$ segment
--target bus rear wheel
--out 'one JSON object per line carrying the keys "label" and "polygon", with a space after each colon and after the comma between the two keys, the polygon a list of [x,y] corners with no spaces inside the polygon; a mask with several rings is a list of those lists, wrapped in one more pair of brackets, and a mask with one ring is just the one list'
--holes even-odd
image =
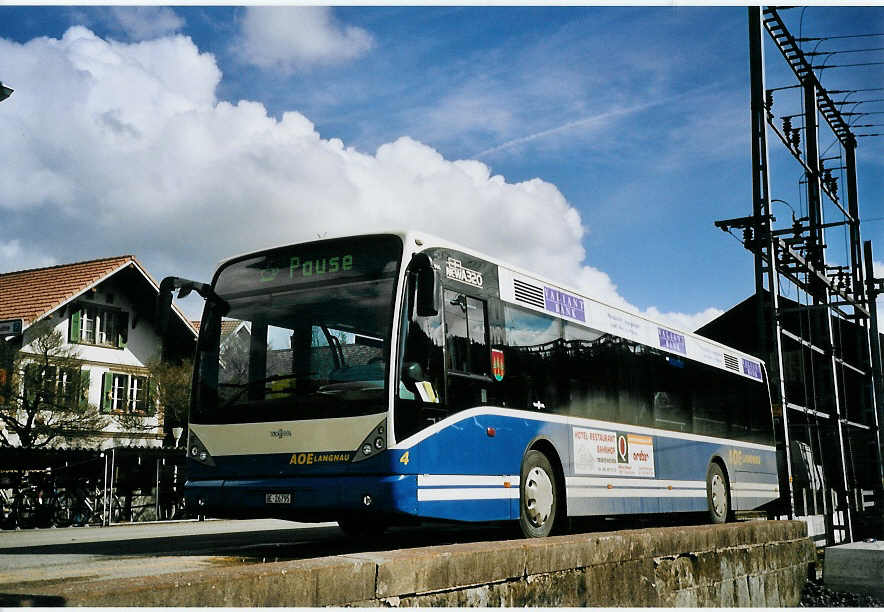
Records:
{"label": "bus rear wheel", "polygon": [[559,512],[558,488],[555,473],[548,458],[541,452],[534,450],[530,450],[525,454],[521,468],[520,487],[520,526],[524,535],[529,538],[547,537],[556,526],[556,522]]}
{"label": "bus rear wheel", "polygon": [[710,521],[715,524],[725,523],[728,519],[730,512],[730,498],[728,482],[720,464],[712,462],[707,471],[707,480],[706,484],[707,494],[708,510]]}

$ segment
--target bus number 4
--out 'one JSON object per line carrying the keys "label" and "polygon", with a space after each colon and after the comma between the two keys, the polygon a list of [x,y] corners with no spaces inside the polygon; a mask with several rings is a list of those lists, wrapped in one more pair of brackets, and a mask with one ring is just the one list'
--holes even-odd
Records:
{"label": "bus number 4", "polygon": [[399,461],[406,466],[409,462],[409,451],[406,451],[401,457]]}

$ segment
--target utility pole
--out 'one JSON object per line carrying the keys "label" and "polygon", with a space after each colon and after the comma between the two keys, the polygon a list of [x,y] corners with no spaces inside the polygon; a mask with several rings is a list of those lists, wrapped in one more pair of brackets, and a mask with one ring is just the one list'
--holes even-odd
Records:
{"label": "utility pole", "polygon": [[[791,453],[787,411],[785,407],[785,387],[782,356],[782,336],[779,317],[773,315],[779,310],[779,278],[775,263],[775,247],[772,240],[772,227],[771,200],[769,194],[768,150],[766,136],[763,31],[760,6],[748,7],[749,23],[750,85],[752,140],[753,232],[755,263],[756,327],[758,335],[760,355],[767,363],[775,428],[782,497],[788,518],[794,517],[794,497],[791,486],[792,478]],[[765,277],[769,288],[769,305],[764,290]]]}

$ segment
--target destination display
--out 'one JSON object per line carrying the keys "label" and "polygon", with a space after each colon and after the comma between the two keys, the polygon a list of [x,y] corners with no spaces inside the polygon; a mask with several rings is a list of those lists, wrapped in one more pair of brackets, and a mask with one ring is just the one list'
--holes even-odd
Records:
{"label": "destination display", "polygon": [[401,256],[402,245],[399,237],[382,235],[334,240],[328,240],[277,249],[254,257],[232,262],[221,270],[216,280],[216,293],[224,294],[328,282],[332,283],[362,280],[374,280],[395,276]]}

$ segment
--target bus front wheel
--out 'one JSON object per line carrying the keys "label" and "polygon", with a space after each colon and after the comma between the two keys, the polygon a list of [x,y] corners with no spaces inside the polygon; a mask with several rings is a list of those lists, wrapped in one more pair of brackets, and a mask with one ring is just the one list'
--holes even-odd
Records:
{"label": "bus front wheel", "polygon": [[712,462],[707,471],[707,481],[706,485],[707,493],[708,511],[711,522],[717,524],[726,523],[730,512],[730,498],[728,482],[726,477],[721,467],[718,463]]}
{"label": "bus front wheel", "polygon": [[531,450],[526,453],[522,463],[520,483],[520,526],[524,535],[529,538],[546,537],[551,533],[555,525],[558,514],[558,490],[555,473],[547,457],[541,451]]}

